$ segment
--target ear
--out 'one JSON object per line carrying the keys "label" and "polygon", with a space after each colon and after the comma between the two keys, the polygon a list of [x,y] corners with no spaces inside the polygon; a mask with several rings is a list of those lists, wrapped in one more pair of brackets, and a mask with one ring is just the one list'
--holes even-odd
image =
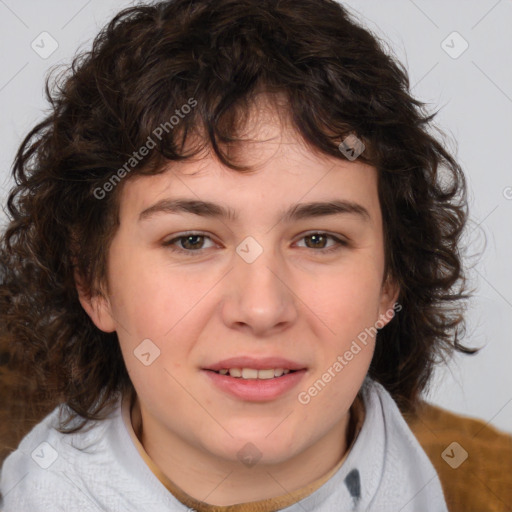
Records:
{"label": "ear", "polygon": [[381,329],[391,321],[395,314],[402,309],[401,305],[397,303],[400,291],[399,287],[395,280],[390,276],[388,275],[385,280],[382,287],[381,298],[379,306],[379,319],[378,321]]}
{"label": "ear", "polygon": [[110,302],[106,294],[100,293],[93,295],[85,287],[81,276],[76,269],[74,276],[80,303],[97,328],[105,332],[112,332],[116,331],[116,323],[112,314]]}

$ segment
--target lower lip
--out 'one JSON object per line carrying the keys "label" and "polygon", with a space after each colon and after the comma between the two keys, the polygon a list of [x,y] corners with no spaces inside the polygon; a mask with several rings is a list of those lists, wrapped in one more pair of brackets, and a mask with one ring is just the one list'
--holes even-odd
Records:
{"label": "lower lip", "polygon": [[235,378],[228,375],[222,375],[210,370],[203,370],[215,385],[221,390],[237,398],[249,401],[269,401],[277,398],[294,388],[302,379],[307,370],[303,369],[272,379],[251,379]]}

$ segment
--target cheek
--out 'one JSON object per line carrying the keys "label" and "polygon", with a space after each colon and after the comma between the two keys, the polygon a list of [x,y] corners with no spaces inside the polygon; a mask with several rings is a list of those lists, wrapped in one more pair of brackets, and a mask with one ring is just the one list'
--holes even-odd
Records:
{"label": "cheek", "polygon": [[[353,272],[342,272],[334,279],[325,279],[323,289],[318,287],[312,299],[311,311],[320,312],[321,322],[315,322],[319,330],[317,334],[319,341],[316,364],[312,375],[302,390],[303,394],[299,398],[308,402],[313,407],[306,409],[307,413],[324,415],[326,421],[337,417],[336,410],[347,410],[358,391],[368,370],[374,353],[375,339],[374,325],[378,318],[380,291],[380,276],[377,272],[359,271],[354,267]],[[334,410],[331,404],[336,404]]]}
{"label": "cheek", "polygon": [[[142,389],[153,386],[161,380],[166,383],[166,373],[158,370],[167,369],[171,372],[180,372],[181,362],[186,359],[202,326],[201,322],[205,317],[203,310],[204,304],[201,300],[208,288],[214,286],[207,279],[201,280],[196,279],[166,265],[148,264],[148,259],[134,254],[128,257],[116,253],[118,264],[116,268],[111,268],[111,300],[112,312],[119,326],[118,337],[128,371],[133,382]],[[141,347],[148,345],[151,360],[154,354],[159,354],[149,366],[144,366],[136,356],[143,353]]]}
{"label": "cheek", "polygon": [[375,323],[378,317],[381,294],[381,281],[382,277],[377,269],[359,264],[353,264],[342,269],[338,272],[332,272],[325,276],[319,281],[310,282],[307,304],[323,320],[333,335],[335,339],[346,341],[347,337],[353,337],[366,327]]}
{"label": "cheek", "polygon": [[159,337],[171,328],[182,311],[190,301],[188,296],[192,294],[190,287],[184,286],[177,273],[174,279],[169,279],[170,271],[161,265],[151,264],[141,251],[128,247],[121,251],[119,246],[113,245],[110,253],[109,280],[111,294],[110,299],[113,314],[118,322],[135,338],[144,338]]}

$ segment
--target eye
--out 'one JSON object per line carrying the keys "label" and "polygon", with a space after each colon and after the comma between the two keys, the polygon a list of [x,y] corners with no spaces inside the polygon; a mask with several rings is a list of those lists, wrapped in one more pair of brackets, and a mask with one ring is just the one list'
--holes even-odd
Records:
{"label": "eye", "polygon": [[[179,236],[164,242],[163,246],[168,248],[172,251],[190,256],[198,255],[210,248],[214,247],[213,240],[208,236],[204,234],[191,232]],[[315,232],[303,236],[300,240],[306,240],[306,248],[311,249],[320,254],[328,254],[348,245],[346,241],[335,236],[322,232]],[[212,244],[208,247],[204,247],[204,242],[207,240]],[[328,240],[334,241],[334,244],[326,247]]]}
{"label": "eye", "polygon": [[186,233],[188,234],[181,235],[163,243],[163,245],[173,251],[183,253],[181,254],[194,255],[203,252],[206,248],[203,247],[204,241],[209,239],[213,243],[210,237],[200,233]]}
{"label": "eye", "polygon": [[[309,244],[306,241],[306,247],[312,249],[323,254],[330,253],[348,245],[346,241],[339,238],[333,235],[328,234],[323,232],[314,232],[316,233],[311,233],[304,236],[300,239],[303,240],[310,241]],[[326,244],[329,239],[333,240],[335,244],[327,248],[326,249]]]}

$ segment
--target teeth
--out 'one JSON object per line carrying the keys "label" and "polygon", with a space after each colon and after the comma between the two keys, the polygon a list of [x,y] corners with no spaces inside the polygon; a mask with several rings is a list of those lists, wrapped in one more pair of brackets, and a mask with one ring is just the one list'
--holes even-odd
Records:
{"label": "teeth", "polygon": [[224,375],[230,375],[231,377],[247,379],[262,379],[262,380],[275,378],[290,373],[290,370],[281,368],[275,369],[266,369],[260,370],[249,368],[233,368],[229,369],[223,369],[219,370],[219,374]]}
{"label": "teeth", "polygon": [[[275,377],[275,372],[272,368],[267,370],[258,370],[260,371],[252,370],[256,373],[256,377],[250,377],[252,378],[267,379],[271,379]],[[243,378],[247,378],[244,369]]]}
{"label": "teeth", "polygon": [[251,369],[245,368],[243,369],[242,370],[242,378],[245,379],[257,379],[259,375],[259,371],[255,369]]}

